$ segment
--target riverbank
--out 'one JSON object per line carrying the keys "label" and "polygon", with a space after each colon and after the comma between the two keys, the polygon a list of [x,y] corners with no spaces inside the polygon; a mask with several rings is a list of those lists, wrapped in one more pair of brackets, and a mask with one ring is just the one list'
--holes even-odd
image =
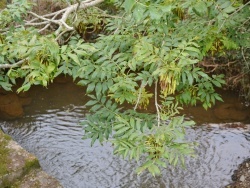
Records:
{"label": "riverbank", "polygon": [[27,152],[7,135],[0,130],[0,187],[3,188],[31,188],[29,187],[36,188],[62,188],[62,187],[57,180],[46,173],[42,170],[39,164],[38,160],[34,155]]}
{"label": "riverbank", "polygon": [[250,186],[250,158],[244,161],[244,162],[240,164],[237,170],[235,170],[233,175],[232,176],[233,183],[232,183],[224,188],[249,188]]}

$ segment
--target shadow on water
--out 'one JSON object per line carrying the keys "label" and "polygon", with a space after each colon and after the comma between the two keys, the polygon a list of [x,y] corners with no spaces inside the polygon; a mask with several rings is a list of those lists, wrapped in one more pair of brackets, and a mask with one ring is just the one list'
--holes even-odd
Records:
{"label": "shadow on water", "polygon": [[[167,167],[163,172],[162,176],[154,178],[148,173],[137,176],[135,172],[136,163],[124,160],[118,157],[113,155],[112,147],[108,144],[101,146],[97,144],[90,148],[90,140],[82,140],[83,131],[78,122],[83,120],[87,110],[84,104],[87,99],[82,88],[80,88],[71,83],[61,84],[57,83],[52,85],[47,89],[36,87],[32,88],[29,94],[33,99],[31,104],[25,107],[24,111],[26,115],[19,119],[8,121],[0,121],[0,124],[3,130],[10,135],[25,148],[36,155],[39,159],[43,169],[58,179],[65,188],[126,187],[155,188],[201,188],[199,187],[209,188],[222,187],[231,182],[231,176],[233,172],[242,161],[250,156],[250,133],[248,127],[249,118],[244,120],[243,123],[238,122],[236,123],[229,119],[220,119],[215,113],[220,104],[207,112],[199,107],[187,108],[183,113],[188,115],[192,119],[196,120],[200,126],[188,130],[187,136],[188,140],[198,142],[197,153],[197,158],[187,158],[187,164],[186,169]],[[227,93],[224,98],[226,102],[235,103],[239,103],[236,96],[232,93]],[[245,109],[241,108],[240,111],[244,111],[249,114],[249,108]]]}

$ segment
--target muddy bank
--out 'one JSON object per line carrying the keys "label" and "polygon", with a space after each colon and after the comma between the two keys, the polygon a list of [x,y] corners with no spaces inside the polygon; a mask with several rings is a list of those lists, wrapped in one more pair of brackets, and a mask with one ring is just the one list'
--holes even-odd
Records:
{"label": "muddy bank", "polygon": [[246,160],[241,164],[240,164],[237,170],[235,170],[233,175],[232,176],[233,183],[232,183],[224,188],[249,188],[250,186],[250,158]]}
{"label": "muddy bank", "polygon": [[45,173],[40,167],[39,163],[37,159],[34,155],[27,152],[7,135],[0,130],[0,188],[10,188],[8,187],[16,188],[49,188],[53,187],[54,188],[60,188],[62,187],[57,180]]}

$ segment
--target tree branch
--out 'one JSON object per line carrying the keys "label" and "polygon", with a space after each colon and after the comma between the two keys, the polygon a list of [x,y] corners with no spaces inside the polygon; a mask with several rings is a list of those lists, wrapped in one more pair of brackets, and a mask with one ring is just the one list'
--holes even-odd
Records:
{"label": "tree branch", "polygon": [[139,104],[141,97],[143,87],[146,87],[144,86],[143,86],[142,82],[139,90],[139,93],[136,104],[134,107],[134,112],[136,110]]}
{"label": "tree branch", "polygon": [[[48,26],[48,24],[51,25],[52,23],[57,25],[59,26],[57,30],[55,32],[56,36],[59,36],[62,32],[75,30],[74,29],[74,27],[67,24],[66,22],[69,16],[72,12],[76,12],[79,9],[85,9],[89,7],[95,6],[95,5],[99,4],[105,0],[87,0],[80,3],[80,6],[79,3],[78,3],[68,6],[68,7],[53,13],[46,14],[42,16],[39,15],[33,12],[29,12],[29,14],[33,15],[35,18],[29,21],[26,21],[25,25],[30,25],[34,26],[45,25],[40,31],[41,31],[45,30]],[[61,14],[62,14],[61,18],[57,19],[56,18],[56,17]],[[42,20],[40,23],[39,20]]]}
{"label": "tree branch", "polygon": [[221,25],[218,31],[217,32],[217,33],[221,32],[222,28],[227,20],[228,20],[234,15],[238,12],[240,11],[245,7],[250,4],[250,1],[248,2],[241,7],[240,7],[234,12],[228,16],[229,17],[225,19]]}
{"label": "tree branch", "polygon": [[159,106],[157,100],[157,94],[158,96],[157,89],[158,81],[156,81],[155,84],[155,105],[157,112],[157,126],[160,127],[160,113]]}
{"label": "tree branch", "polygon": [[24,60],[21,60],[13,64],[0,64],[0,69],[10,68],[14,68],[19,66],[23,64],[26,60],[27,59],[22,59]]}

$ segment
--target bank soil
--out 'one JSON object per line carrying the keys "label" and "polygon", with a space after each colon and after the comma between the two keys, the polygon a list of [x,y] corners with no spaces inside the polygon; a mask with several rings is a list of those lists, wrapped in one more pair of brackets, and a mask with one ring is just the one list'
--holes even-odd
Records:
{"label": "bank soil", "polygon": [[240,164],[237,170],[235,170],[233,175],[232,176],[233,183],[232,183],[224,188],[250,188],[250,158],[246,160],[241,164]]}

